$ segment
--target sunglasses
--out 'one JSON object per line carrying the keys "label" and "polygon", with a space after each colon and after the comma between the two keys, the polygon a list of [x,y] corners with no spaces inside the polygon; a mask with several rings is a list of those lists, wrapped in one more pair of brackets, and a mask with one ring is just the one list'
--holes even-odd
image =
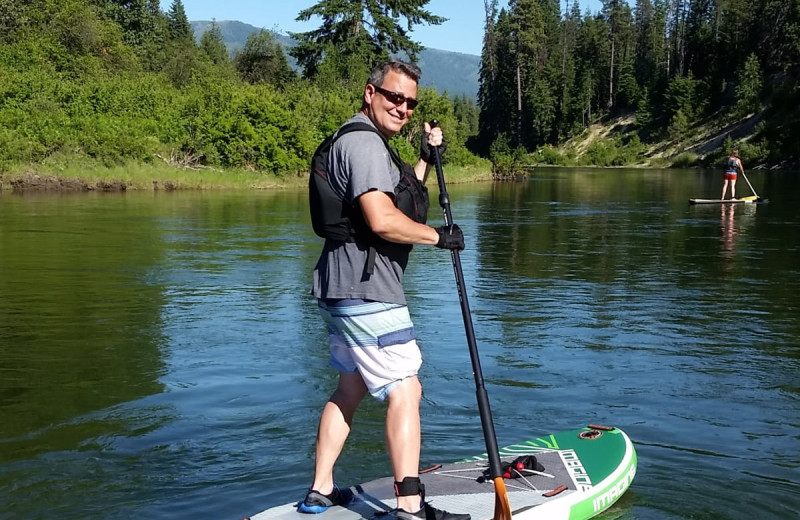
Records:
{"label": "sunglasses", "polygon": [[387,90],[377,86],[373,85],[376,91],[383,95],[389,102],[397,106],[399,106],[406,102],[408,110],[414,110],[417,106],[419,102],[416,98],[407,97],[397,92]]}

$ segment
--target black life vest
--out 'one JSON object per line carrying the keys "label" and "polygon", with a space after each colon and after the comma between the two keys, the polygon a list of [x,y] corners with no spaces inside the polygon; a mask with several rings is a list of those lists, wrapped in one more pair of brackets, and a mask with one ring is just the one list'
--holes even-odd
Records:
{"label": "black life vest", "polygon": [[729,156],[727,159],[725,167],[725,173],[737,173],[738,171],[738,164],[736,158]]}
{"label": "black life vest", "polygon": [[338,132],[324,140],[319,146],[312,157],[309,184],[309,201],[312,226],[318,236],[337,242],[358,242],[370,245],[367,273],[371,275],[374,264],[375,249],[386,253],[393,248],[407,252],[411,249],[411,244],[400,244],[388,242],[372,232],[366,223],[358,203],[350,204],[337,194],[331,185],[327,170],[328,157],[335,140],[348,133],[356,131],[367,131],[375,133],[380,136],[400,172],[400,179],[394,189],[394,205],[407,216],[418,223],[426,223],[429,204],[428,190],[417,177],[413,168],[402,160],[399,155],[389,144],[387,139],[374,127],[366,123],[354,122],[341,127]]}

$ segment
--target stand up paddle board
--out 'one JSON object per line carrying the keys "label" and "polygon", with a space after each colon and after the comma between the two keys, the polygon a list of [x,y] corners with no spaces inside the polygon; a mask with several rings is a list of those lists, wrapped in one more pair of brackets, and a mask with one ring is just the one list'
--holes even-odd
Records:
{"label": "stand up paddle board", "polygon": [[[585,428],[544,436],[500,449],[502,468],[509,467],[504,479],[514,520],[584,520],[594,517],[614,504],[630,486],[636,472],[637,456],[632,442],[622,430],[611,427],[592,425]],[[493,517],[495,498],[493,480],[484,476],[489,466],[486,453],[459,462],[435,466],[419,473],[426,490],[426,500],[437,508],[455,513],[469,513],[473,520],[489,520]],[[345,506],[335,506],[324,512],[319,520],[379,520],[396,506],[392,476],[350,487],[355,499]],[[310,515],[296,512],[296,502],[268,509],[245,520],[309,520]],[[530,455],[536,458],[531,465]]]}
{"label": "stand up paddle board", "polygon": [[698,204],[756,204],[767,203],[769,199],[764,199],[760,197],[744,197],[737,199],[708,199],[690,198],[688,203],[693,205]]}

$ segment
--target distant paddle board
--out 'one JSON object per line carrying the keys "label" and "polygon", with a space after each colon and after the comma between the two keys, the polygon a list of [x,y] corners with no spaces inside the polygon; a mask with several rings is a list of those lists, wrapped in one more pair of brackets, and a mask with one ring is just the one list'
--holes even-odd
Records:
{"label": "distant paddle board", "polygon": [[[504,466],[529,455],[535,456],[538,470],[523,469],[504,479],[514,520],[586,520],[599,514],[615,503],[631,485],[637,469],[637,456],[632,442],[622,430],[611,427],[591,425],[585,428],[547,435],[505,447],[499,451]],[[493,517],[495,498],[493,480],[483,478],[488,466],[486,453],[460,462],[436,466],[421,472],[420,477],[426,489],[426,500],[437,508],[455,513],[470,513],[473,520],[488,520]],[[383,513],[396,507],[392,476],[350,487],[356,498],[345,507],[335,506],[322,514],[319,520],[380,520]],[[296,512],[296,502],[271,508],[253,516],[248,520],[309,520],[310,515]]]}
{"label": "distant paddle board", "polygon": [[760,197],[746,197],[738,199],[709,199],[689,198],[689,204],[693,205],[700,204],[756,204],[767,203],[769,199],[764,199]]}

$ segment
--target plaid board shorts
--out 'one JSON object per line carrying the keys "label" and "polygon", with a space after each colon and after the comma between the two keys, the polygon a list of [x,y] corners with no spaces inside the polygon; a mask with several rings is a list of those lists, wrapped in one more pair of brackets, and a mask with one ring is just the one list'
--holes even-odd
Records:
{"label": "plaid board shorts", "polygon": [[402,305],[360,300],[318,300],[319,311],[328,328],[331,367],[343,373],[360,373],[370,394],[378,400],[385,400],[392,388],[404,379],[417,374],[422,362],[421,353],[416,341],[416,335],[407,307]]}

